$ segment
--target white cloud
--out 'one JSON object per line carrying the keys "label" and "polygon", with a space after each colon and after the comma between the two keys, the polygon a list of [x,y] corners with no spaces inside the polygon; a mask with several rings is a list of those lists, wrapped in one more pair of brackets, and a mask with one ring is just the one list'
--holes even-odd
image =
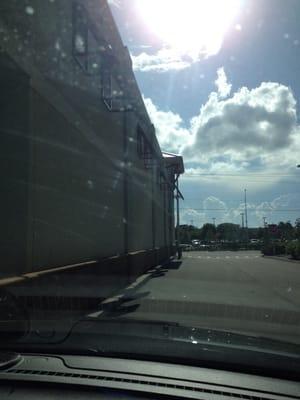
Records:
{"label": "white cloud", "polygon": [[151,72],[166,72],[172,70],[182,70],[189,67],[193,61],[188,57],[177,54],[171,49],[164,48],[160,50],[154,54],[150,54],[143,52],[137,56],[131,55],[133,67],[134,71]]}
{"label": "white cloud", "polygon": [[220,210],[220,209],[225,211],[227,208],[226,204],[224,202],[217,198],[213,196],[208,196],[203,202],[203,206],[204,210]]}
{"label": "white cloud", "polygon": [[225,98],[229,96],[231,91],[232,85],[229,83],[228,83],[224,68],[222,67],[218,69],[217,74],[217,78],[215,82],[220,98]]}
{"label": "white cloud", "polygon": [[[199,114],[192,118],[186,128],[180,115],[169,111],[162,111],[148,98],[144,100],[153,123],[156,126],[160,142],[163,146],[175,144],[176,148],[181,149],[187,161],[206,163],[213,159],[216,164],[216,159],[222,155],[225,164],[235,164],[245,168],[258,158],[261,164],[273,164],[293,159],[292,153],[297,157],[295,150],[300,148],[300,130],[297,122],[296,101],[290,88],[281,84],[273,82],[262,82],[259,87],[252,89],[242,87],[230,97],[224,98],[230,94],[231,86],[228,82],[224,69],[220,67],[216,82],[218,93],[212,92],[207,101],[200,109]],[[279,151],[283,157],[278,157]]]}
{"label": "white cloud", "polygon": [[199,115],[192,119],[192,128],[195,139],[192,147],[186,150],[186,156],[197,157],[195,147],[203,152],[208,156],[224,153],[230,155],[233,159],[246,160],[259,154],[262,158],[268,154],[291,146],[299,133],[297,124],[296,109],[296,102],[292,92],[288,87],[272,82],[263,82],[259,87],[251,90],[245,87],[234,93],[232,97],[222,101],[216,93],[211,94],[206,104],[202,106]]}
{"label": "white cloud", "polygon": [[[241,225],[241,213],[245,213],[244,202],[241,202],[235,206],[230,206],[220,199],[214,196],[208,196],[198,205],[200,209],[195,209],[192,207],[183,208],[181,211],[181,224],[189,224],[192,219],[195,226],[201,227],[205,223],[212,223],[213,218],[216,218],[216,224],[227,222],[233,223]],[[299,209],[299,195],[294,193],[288,193],[277,197],[270,201],[265,201],[249,202],[247,206],[249,227],[257,227],[263,225],[263,217],[266,217],[267,223],[276,223],[289,220],[294,223],[299,214],[290,211]]]}
{"label": "white cloud", "polygon": [[180,115],[173,112],[160,110],[149,98],[144,100],[151,119],[155,126],[159,142],[163,150],[182,154],[184,158],[186,167],[186,176],[182,179],[192,179],[196,182],[208,184],[213,181],[219,185],[235,187],[244,187],[247,175],[247,187],[252,190],[258,190],[272,186],[284,179],[280,176],[284,173],[294,175],[288,180],[297,181],[295,166],[299,163],[300,143],[300,128],[297,121],[296,102],[293,93],[289,87],[275,82],[262,82],[258,87],[251,89],[243,87],[236,91],[229,97],[231,85],[227,80],[224,68],[219,68],[216,83],[219,92],[212,92],[207,101],[200,109],[198,114],[185,124]]}
{"label": "white cloud", "polygon": [[145,105],[149,114],[150,118],[156,129],[156,134],[162,150],[177,153],[182,153],[183,145],[189,143],[191,136],[188,130],[184,126],[182,118],[177,114],[170,111],[162,111],[158,109],[150,99],[144,98]]}
{"label": "white cloud", "polygon": [[[232,190],[232,198],[240,200],[242,191],[246,186],[252,198],[248,205],[249,226],[262,226],[263,217],[267,218],[268,223],[291,220],[293,223],[300,213],[292,210],[298,210],[300,202],[299,194],[283,194],[284,189],[293,192],[299,183],[299,172],[295,166],[299,164],[300,144],[300,128],[297,117],[297,105],[293,93],[289,87],[275,82],[262,82],[258,87],[251,89],[243,87],[230,95],[231,85],[227,80],[225,72],[221,67],[216,82],[218,92],[212,92],[207,101],[200,109],[199,113],[186,124],[178,113],[160,110],[149,98],[144,99],[150,117],[155,126],[159,142],[163,150],[183,154],[187,173],[180,179],[184,186],[205,188],[206,193],[214,193],[216,187],[228,195],[228,189]],[[226,222],[241,223],[241,212],[245,211],[242,200],[234,205],[214,196],[208,196],[194,208],[194,203],[186,202],[181,211],[181,222],[189,224],[192,219],[195,225],[200,226],[216,217],[218,223]],[[271,189],[283,193],[270,201],[260,201],[260,194]]]}
{"label": "white cloud", "polygon": [[192,208],[189,208],[181,210],[180,215],[180,224],[184,224],[189,225],[191,224],[195,226],[202,226],[206,221],[207,223],[206,217],[207,219],[205,212],[200,212]]}

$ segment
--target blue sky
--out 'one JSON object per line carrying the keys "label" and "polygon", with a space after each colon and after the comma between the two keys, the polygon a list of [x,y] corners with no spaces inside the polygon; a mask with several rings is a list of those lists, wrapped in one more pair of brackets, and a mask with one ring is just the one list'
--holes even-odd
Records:
{"label": "blue sky", "polygon": [[[215,217],[217,223],[226,222],[240,223],[244,188],[247,189],[249,208],[249,226],[262,226],[262,216],[270,223],[289,220],[293,222],[300,216],[300,170],[294,167],[300,162],[300,128],[299,124],[300,72],[300,26],[297,19],[300,14],[300,0],[231,0],[238,2],[238,8],[222,37],[222,42],[217,51],[203,50],[196,56],[184,51],[175,51],[169,43],[153,29],[153,21],[147,21],[148,13],[141,13],[137,3],[142,0],[110,0],[111,7],[124,42],[130,51],[137,80],[150,116],[156,128],[158,139],[163,150],[177,152],[183,155],[187,172],[180,181],[185,200],[181,205],[181,218],[183,223],[193,223],[200,226]],[[186,8],[194,2],[177,0],[178,6],[182,8],[183,16]],[[217,17],[222,22],[216,6],[215,15],[211,15],[208,27],[213,26]],[[165,19],[166,28],[171,23],[175,13],[172,9]],[[185,32],[190,28],[185,19],[178,28],[178,32]],[[197,20],[191,13],[197,35]]]}

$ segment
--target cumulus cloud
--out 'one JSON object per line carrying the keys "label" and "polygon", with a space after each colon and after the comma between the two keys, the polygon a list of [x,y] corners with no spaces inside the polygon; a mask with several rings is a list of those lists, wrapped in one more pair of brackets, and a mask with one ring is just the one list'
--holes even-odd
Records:
{"label": "cumulus cloud", "polygon": [[148,98],[144,98],[144,102],[150,117],[150,118],[156,129],[156,134],[162,150],[177,153],[181,153],[184,144],[188,144],[191,139],[191,136],[188,130],[184,126],[182,118],[177,114],[170,111],[162,111],[158,109],[152,101],[152,100]]}
{"label": "cumulus cloud", "polygon": [[276,197],[271,201],[264,201],[257,204],[253,203],[249,203],[248,208],[248,212],[249,218],[251,222],[254,226],[262,225],[263,217],[267,217],[266,218],[267,223],[275,223],[279,221],[285,221],[289,220],[294,223],[299,214],[296,210],[300,209],[299,208],[299,195],[295,193],[287,193]]}
{"label": "cumulus cloud", "polygon": [[194,142],[192,147],[186,147],[186,156],[193,158],[197,153],[195,148],[210,156],[214,154],[225,153],[236,159],[247,159],[257,156],[258,152],[262,156],[275,151],[290,147],[295,139],[295,135],[299,133],[297,125],[296,108],[296,101],[290,89],[286,86],[271,82],[263,82],[259,87],[251,90],[245,87],[236,92],[232,97],[222,101],[216,93],[211,94],[206,104],[202,106],[199,115],[193,118],[191,123],[194,134]]}
{"label": "cumulus cloud", "polygon": [[[204,223],[212,223],[212,218],[216,218],[216,223],[218,224],[226,222],[241,224],[241,213],[245,213],[244,202],[241,202],[235,206],[231,206],[215,196],[209,196],[199,203],[199,208],[188,207],[181,210],[181,222],[184,224],[190,224],[192,219],[195,226],[201,227]],[[249,226],[252,227],[262,226],[263,222],[263,217],[266,217],[267,223],[276,223],[281,220],[284,221],[290,220],[293,224],[299,214],[292,211],[299,209],[299,195],[294,193],[289,193],[275,197],[272,201],[249,202],[247,206]]]}
{"label": "cumulus cloud", "polygon": [[150,54],[143,52],[138,55],[131,55],[133,67],[134,71],[151,72],[166,72],[172,70],[182,70],[189,67],[192,61],[189,57],[180,55],[176,53],[170,49],[165,48],[160,50],[154,54]]}
{"label": "cumulus cloud", "polygon": [[180,213],[180,224],[192,225],[197,226],[202,226],[207,220],[206,213],[204,212],[200,212],[192,208],[185,208],[187,209],[182,209]]}
{"label": "cumulus cloud", "polygon": [[203,206],[204,210],[224,210],[224,212],[227,208],[226,204],[224,202],[217,198],[213,196],[208,196],[203,202]]}
{"label": "cumulus cloud", "polygon": [[[243,87],[228,97],[231,91],[231,85],[227,79],[224,68],[219,68],[217,74],[216,85],[219,92],[212,92],[207,101],[200,109],[199,114],[194,117],[185,125],[179,114],[161,110],[148,98],[144,100],[151,119],[157,129],[158,139],[163,147],[170,146],[182,151],[187,161],[194,161],[204,163],[210,160],[228,165],[227,163],[241,165],[246,168],[254,160],[258,163],[266,164],[274,162],[274,153],[278,163],[278,156],[277,152],[300,147],[300,130],[297,122],[296,101],[290,87],[274,82],[263,82],[256,88],[250,89]],[[222,154],[223,160],[217,160]]]}
{"label": "cumulus cloud", "polygon": [[[180,180],[183,184],[191,187],[196,184],[205,188],[206,192],[215,192],[215,187],[228,193],[228,188],[233,189],[238,197],[245,186],[257,200],[261,191],[265,192],[272,187],[281,192],[283,187],[292,192],[299,183],[299,172],[295,167],[299,164],[300,144],[300,128],[297,116],[297,105],[292,90],[287,86],[274,82],[262,82],[258,87],[251,89],[243,87],[231,94],[231,85],[228,81],[224,69],[220,67],[215,83],[218,90],[210,94],[206,103],[200,108],[199,113],[186,123],[180,115],[169,110],[160,110],[149,97],[144,100],[151,119],[155,126],[159,142],[163,150],[182,154],[185,162],[186,172]],[[189,223],[192,219],[195,225],[200,226],[216,217],[218,223],[225,222],[241,223],[240,213],[244,211],[244,203],[239,201],[233,206],[214,196],[208,196],[203,202],[195,207],[190,202],[181,211],[182,223]],[[266,216],[269,223],[291,219],[292,223],[299,215],[296,211],[299,207],[299,194],[283,194],[270,201],[253,201],[248,204],[250,226],[262,226],[262,218]],[[281,186],[282,182],[290,186]]]}
{"label": "cumulus cloud", "polygon": [[217,74],[217,78],[215,82],[220,98],[225,98],[229,96],[231,91],[232,85],[228,82],[227,77],[225,73],[225,71],[223,67],[222,67],[218,69]]}
{"label": "cumulus cloud", "polygon": [[[185,123],[179,114],[159,109],[149,98],[145,99],[145,103],[152,121],[155,125],[159,142],[163,150],[182,154],[184,158],[186,167],[186,179],[196,179],[200,182],[207,183],[212,181],[211,173],[217,175],[212,179],[219,184],[225,184],[233,187],[244,186],[244,175],[247,174],[247,186],[252,189],[273,185],[281,180],[280,174],[284,171],[295,175],[291,180],[296,181],[295,165],[299,163],[300,143],[300,129],[297,118],[297,105],[292,90],[287,86],[274,82],[262,82],[258,87],[251,89],[243,87],[231,94],[231,85],[226,76],[224,68],[219,68],[217,74],[216,84],[218,91],[210,94],[206,103],[201,106],[198,114]],[[241,175],[225,178],[218,174],[237,174]],[[267,174],[271,174],[266,180],[262,177]]]}

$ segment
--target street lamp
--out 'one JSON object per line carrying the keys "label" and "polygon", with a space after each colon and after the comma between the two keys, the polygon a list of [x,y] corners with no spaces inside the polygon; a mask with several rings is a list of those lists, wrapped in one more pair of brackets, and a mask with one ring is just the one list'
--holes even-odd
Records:
{"label": "street lamp", "polygon": [[240,215],[242,218],[242,229],[244,229],[244,213],[240,213]]}
{"label": "street lamp", "polygon": [[263,223],[265,229],[267,225],[266,222],[266,217],[263,217]]}

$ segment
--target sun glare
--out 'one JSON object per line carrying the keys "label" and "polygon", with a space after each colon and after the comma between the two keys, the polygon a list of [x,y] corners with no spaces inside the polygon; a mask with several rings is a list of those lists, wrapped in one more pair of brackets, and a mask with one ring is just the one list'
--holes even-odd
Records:
{"label": "sun glare", "polygon": [[140,14],[153,32],[161,38],[164,42],[175,50],[183,54],[186,54],[196,60],[201,55],[207,56],[217,54],[221,48],[225,33],[233,22],[238,13],[240,4],[240,0],[136,0]]}

